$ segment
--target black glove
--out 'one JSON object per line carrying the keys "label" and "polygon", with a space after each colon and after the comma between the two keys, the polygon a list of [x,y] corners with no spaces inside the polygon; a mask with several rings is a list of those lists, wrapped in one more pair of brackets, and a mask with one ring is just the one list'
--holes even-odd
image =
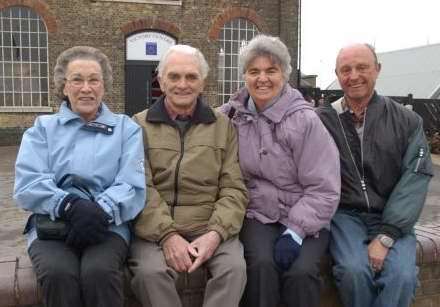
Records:
{"label": "black glove", "polygon": [[274,258],[275,262],[281,270],[285,271],[289,269],[291,265],[300,254],[301,246],[299,243],[294,240],[290,234],[282,234],[277,240],[275,244],[274,253]]}
{"label": "black glove", "polygon": [[89,200],[83,199],[75,195],[69,194],[64,199],[59,208],[59,214],[61,218],[69,222],[70,222],[72,230],[65,242],[68,244],[68,242],[81,241],[81,244],[78,243],[74,245],[82,245],[86,246],[99,243],[103,241],[108,233],[108,228],[110,217],[100,206],[98,203]]}

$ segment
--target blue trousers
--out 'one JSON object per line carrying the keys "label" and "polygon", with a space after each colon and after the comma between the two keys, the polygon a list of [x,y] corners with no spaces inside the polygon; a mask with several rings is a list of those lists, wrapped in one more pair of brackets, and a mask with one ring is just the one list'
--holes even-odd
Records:
{"label": "blue trousers", "polygon": [[363,213],[355,213],[347,211],[338,210],[332,221],[330,240],[330,252],[334,260],[333,272],[340,297],[344,306],[349,307],[402,307],[409,306],[414,296],[417,280],[416,253],[416,240],[414,234],[409,234],[398,239],[390,250],[384,262],[383,270],[375,274],[370,267],[368,257],[368,246],[370,239],[374,236],[381,219],[381,214]]}

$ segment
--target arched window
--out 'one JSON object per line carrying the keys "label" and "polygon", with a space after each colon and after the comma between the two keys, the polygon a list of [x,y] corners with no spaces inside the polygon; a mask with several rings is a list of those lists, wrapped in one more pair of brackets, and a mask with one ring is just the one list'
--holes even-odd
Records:
{"label": "arched window", "polygon": [[23,111],[24,110],[29,111],[47,108],[49,106],[48,91],[48,38],[46,25],[41,17],[33,10],[27,7],[21,6],[13,6],[0,10],[0,109]]}
{"label": "arched window", "polygon": [[218,56],[218,95],[220,104],[226,103],[229,99],[231,95],[244,85],[241,74],[238,68],[238,56],[240,48],[243,46],[259,33],[259,32],[255,24],[248,20],[243,18],[235,18],[226,23],[220,31],[219,42],[220,49]]}

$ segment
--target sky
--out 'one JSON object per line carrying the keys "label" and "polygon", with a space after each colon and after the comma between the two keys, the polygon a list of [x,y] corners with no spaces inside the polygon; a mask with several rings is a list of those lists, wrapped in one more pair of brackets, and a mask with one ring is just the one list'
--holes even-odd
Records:
{"label": "sky", "polygon": [[383,52],[402,49],[430,44],[440,43],[440,0],[308,0],[302,0],[302,10],[301,69],[302,73],[318,75],[317,86],[325,89],[335,78],[334,72],[336,56],[340,48],[348,44],[358,42],[365,42],[374,45],[378,53]]}

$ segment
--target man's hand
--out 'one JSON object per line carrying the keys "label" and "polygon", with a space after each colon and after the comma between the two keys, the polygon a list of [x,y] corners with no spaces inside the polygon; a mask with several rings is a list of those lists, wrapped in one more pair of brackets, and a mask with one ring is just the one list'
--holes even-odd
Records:
{"label": "man's hand", "polygon": [[374,272],[380,272],[383,268],[384,261],[388,254],[389,250],[387,247],[383,246],[381,242],[377,239],[373,239],[368,246],[368,252],[369,262],[371,267]]}
{"label": "man's hand", "polygon": [[209,231],[209,232],[199,237],[190,244],[190,248],[188,250],[195,259],[194,263],[191,266],[188,271],[190,273],[194,271],[201,265],[206,261],[211,258],[221,242],[221,238],[219,234],[215,231]]}
{"label": "man's hand", "polygon": [[189,252],[189,242],[182,237],[178,234],[174,234],[165,240],[162,246],[163,251],[167,265],[174,269],[175,271],[180,272],[186,272],[193,264]]}

